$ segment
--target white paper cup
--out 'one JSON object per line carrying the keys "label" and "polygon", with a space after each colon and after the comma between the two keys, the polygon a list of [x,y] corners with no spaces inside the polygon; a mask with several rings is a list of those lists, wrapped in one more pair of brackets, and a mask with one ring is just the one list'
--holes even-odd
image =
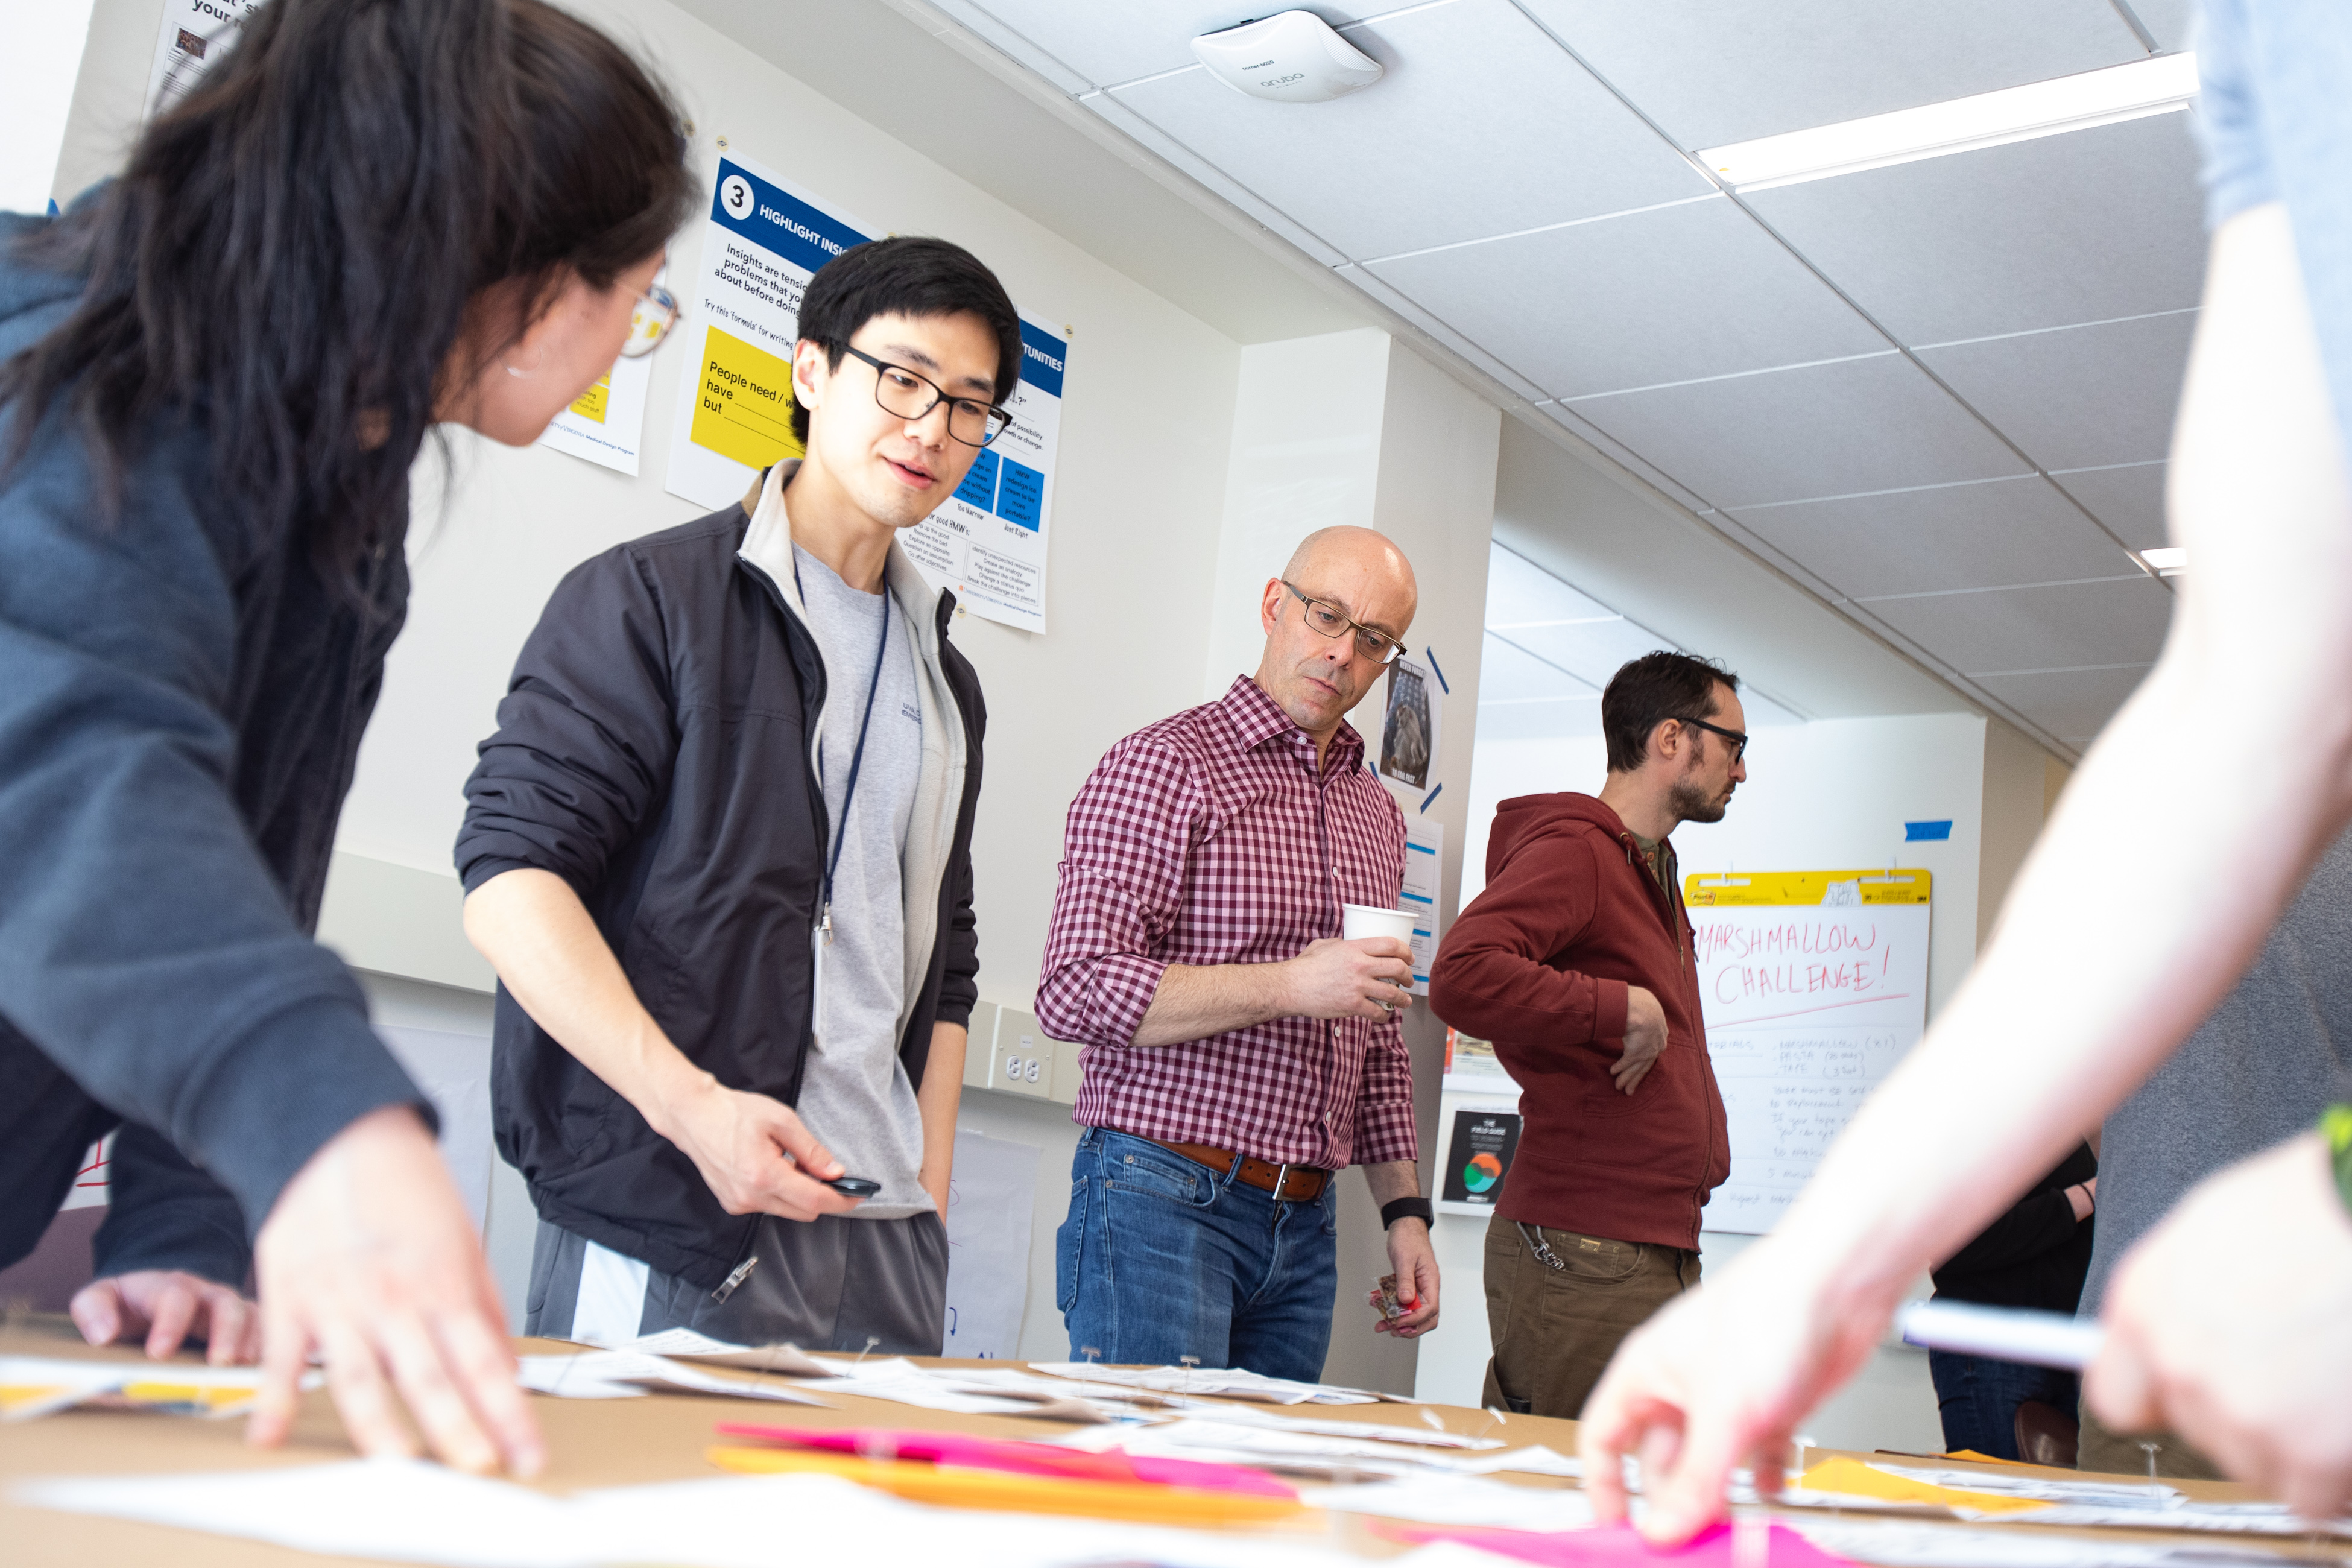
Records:
{"label": "white paper cup", "polygon": [[1349,903],[1343,905],[1343,938],[1349,941],[1375,937],[1393,937],[1410,943],[1412,935],[1414,917],[1411,913],[1392,909]]}

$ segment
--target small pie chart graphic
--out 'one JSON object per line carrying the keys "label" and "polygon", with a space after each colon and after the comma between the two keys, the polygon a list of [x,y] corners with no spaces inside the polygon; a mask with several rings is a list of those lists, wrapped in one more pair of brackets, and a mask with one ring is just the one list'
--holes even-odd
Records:
{"label": "small pie chart graphic", "polygon": [[1481,1152],[1472,1156],[1464,1168],[1463,1178],[1465,1187],[1472,1193],[1486,1193],[1501,1179],[1503,1169],[1500,1159],[1494,1152]]}

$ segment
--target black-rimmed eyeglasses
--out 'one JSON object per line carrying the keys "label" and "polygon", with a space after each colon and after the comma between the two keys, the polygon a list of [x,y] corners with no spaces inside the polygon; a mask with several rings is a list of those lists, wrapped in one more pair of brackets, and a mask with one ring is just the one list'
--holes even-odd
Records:
{"label": "black-rimmed eyeglasses", "polygon": [[1676,721],[1707,731],[1730,742],[1731,762],[1736,764],[1741,760],[1749,737],[1747,733],[1721,727],[1696,718],[1682,718]]}
{"label": "black-rimmed eyeglasses", "polygon": [[1335,639],[1353,628],[1359,653],[1381,665],[1393,661],[1403,651],[1400,642],[1387,634],[1352,620],[1332,604],[1307,596],[1284,578],[1282,585],[1301,601],[1306,625],[1325,637]]}
{"label": "black-rimmed eyeglasses", "polygon": [[1013,422],[1008,412],[1001,407],[971,398],[953,398],[922,374],[877,357],[845,343],[827,344],[877,369],[876,402],[887,412],[908,420],[921,419],[942,402],[950,404],[949,436],[964,445],[983,448],[992,443]]}

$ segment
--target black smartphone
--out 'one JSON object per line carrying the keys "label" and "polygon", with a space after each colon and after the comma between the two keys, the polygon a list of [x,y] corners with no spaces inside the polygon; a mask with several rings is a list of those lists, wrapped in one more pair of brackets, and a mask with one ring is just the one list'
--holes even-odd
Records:
{"label": "black smartphone", "polygon": [[845,1174],[840,1177],[823,1184],[845,1195],[860,1198],[870,1198],[880,1192],[880,1184],[872,1180]]}

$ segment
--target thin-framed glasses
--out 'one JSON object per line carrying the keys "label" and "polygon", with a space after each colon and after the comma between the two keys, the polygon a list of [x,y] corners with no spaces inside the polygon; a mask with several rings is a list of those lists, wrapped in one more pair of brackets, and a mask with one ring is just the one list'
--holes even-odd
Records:
{"label": "thin-framed glasses", "polygon": [[1402,644],[1387,634],[1355,621],[1328,603],[1307,595],[1286,579],[1281,579],[1284,587],[1301,601],[1306,625],[1325,637],[1336,639],[1352,627],[1360,653],[1377,663],[1386,664],[1394,660],[1402,651]]}
{"label": "thin-framed glasses", "polygon": [[896,417],[911,420],[922,418],[943,401],[950,405],[949,435],[962,444],[981,448],[989,446],[1012,424],[1012,417],[1004,408],[972,398],[951,398],[936,384],[916,372],[877,358],[845,343],[828,344],[874,367],[877,374],[876,398],[877,405]]}
{"label": "thin-framed glasses", "polygon": [[619,352],[622,358],[639,358],[650,353],[667,336],[678,321],[681,308],[676,297],[660,284],[653,284],[638,295],[632,317],[629,332]]}
{"label": "thin-framed glasses", "polygon": [[1731,743],[1731,763],[1738,763],[1741,759],[1749,738],[1748,734],[1713,724],[1702,720],[1683,717],[1677,721],[1685,725],[1706,731],[1725,739]]}

